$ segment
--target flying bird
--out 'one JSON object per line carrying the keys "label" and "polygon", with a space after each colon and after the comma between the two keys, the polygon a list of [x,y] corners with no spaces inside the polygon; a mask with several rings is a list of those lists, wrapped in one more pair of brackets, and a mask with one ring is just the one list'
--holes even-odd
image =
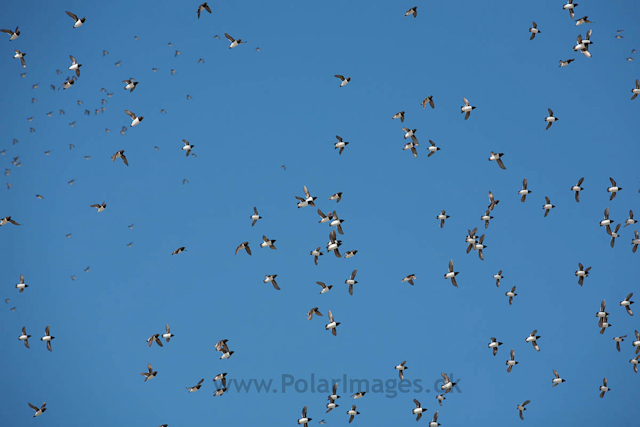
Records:
{"label": "flying bird", "polygon": [[[417,399],[413,399],[414,402],[416,406],[412,411],[412,414],[417,415],[416,420],[417,421],[419,421],[422,416],[422,413],[427,411],[427,409],[422,408],[420,403]],[[437,418],[438,417],[434,418],[437,419]]]}
{"label": "flying bird", "polygon": [[440,150],[440,148],[436,146],[434,142],[431,140],[429,140],[430,146],[428,147],[429,153],[427,156],[427,157],[431,157],[434,153]]}
{"label": "flying bird", "polygon": [[541,33],[541,31],[537,29],[537,24],[534,20],[532,23],[532,27],[528,30],[531,34],[530,40],[533,40],[537,34]]}
{"label": "flying bird", "polygon": [[544,217],[547,217],[548,214],[551,209],[555,208],[555,205],[552,205],[550,201],[549,197],[545,196],[546,203],[542,207],[545,211]]}
{"label": "flying bird", "polygon": [[453,260],[450,260],[448,267],[448,271],[444,276],[445,279],[450,279],[453,286],[457,288],[458,288],[458,283],[457,285],[456,276],[460,273],[454,271],[454,267]]}
{"label": "flying bird", "polygon": [[622,224],[618,223],[615,229],[615,230],[612,231],[610,226],[606,226],[607,235],[608,233],[611,237],[611,242],[610,244],[612,248],[614,247],[615,243],[615,239],[619,237],[619,236],[618,232]]}
{"label": "flying bird", "polygon": [[548,123],[545,130],[548,130],[554,122],[560,120],[556,117],[554,117],[554,115],[553,111],[549,108],[548,107],[549,116],[547,116],[544,120]]}
{"label": "flying bird", "polygon": [[182,140],[184,144],[182,148],[182,150],[185,150],[186,152],[186,157],[188,157],[195,145],[184,139],[182,139]]}
{"label": "flying bird", "polygon": [[510,359],[506,361],[507,369],[507,373],[511,372],[512,368],[520,362],[515,361],[515,351],[513,348],[510,353]]}
{"label": "flying bird", "polygon": [[[29,349],[30,348],[29,345],[28,340],[31,336],[26,333],[26,327],[22,327],[22,333],[19,337],[19,340],[24,341],[25,346]],[[7,301],[8,303],[8,300]]]}
{"label": "flying bird", "polygon": [[490,161],[496,161],[496,162],[501,169],[506,170],[506,168],[501,158],[504,156],[504,153],[496,153],[492,151],[489,158],[487,159]]}
{"label": "flying bird", "polygon": [[351,423],[356,415],[360,414],[356,409],[356,405],[352,405],[352,408],[346,412],[349,416],[350,414],[349,423]]}
{"label": "flying bird", "polygon": [[419,145],[416,137],[415,134],[417,131],[417,129],[409,129],[404,127],[401,129],[405,132],[404,139],[411,138],[412,142],[417,146]]}
{"label": "flying bird", "polygon": [[633,212],[631,209],[629,212],[629,218],[625,220],[625,224],[624,227],[629,226],[627,225],[632,225],[638,222],[638,221],[634,219]]}
{"label": "flying bird", "polygon": [[581,25],[585,23],[595,23],[593,22],[588,20],[588,16],[585,16],[577,20],[576,21],[575,26],[577,26]]}
{"label": "flying bird", "polygon": [[131,117],[132,121],[132,122],[129,127],[133,127],[138,125],[144,118],[143,116],[137,117],[134,113],[129,110],[126,110],[125,108],[124,112]]}
{"label": "flying bird", "polygon": [[351,78],[352,77],[348,77],[346,78],[342,75],[334,75],[335,78],[337,78],[341,80],[340,87],[342,87],[346,85],[350,82]]}
{"label": "flying bird", "polygon": [[636,80],[636,86],[633,90],[632,88],[632,95],[631,100],[634,100],[640,93],[640,82],[637,78]]}
{"label": "flying bird", "polygon": [[331,285],[325,285],[325,283],[321,282],[315,282],[322,287],[320,294],[326,293],[326,292],[330,291],[333,286]]}
{"label": "flying bird", "polygon": [[421,104],[423,108],[424,109],[425,109],[427,104],[428,104],[434,109],[435,107],[433,99],[433,95],[429,95],[423,100]]}
{"label": "flying bird", "polygon": [[166,342],[169,343],[171,338],[174,336],[170,331],[170,329],[169,324],[166,324],[166,333],[161,336],[163,338],[165,338]]}
{"label": "flying bird", "polygon": [[[340,406],[335,403],[335,400],[329,400],[329,401],[326,405],[327,410],[326,413],[328,413],[337,407],[339,407]],[[320,424],[324,424],[323,420],[322,422],[321,420]]]}
{"label": "flying bird", "polygon": [[487,229],[489,225],[490,220],[494,218],[494,217],[490,215],[490,211],[488,208],[485,213],[480,219],[485,222],[485,229]]}
{"label": "flying bird", "polygon": [[254,207],[254,214],[249,217],[253,220],[252,223],[252,227],[256,224],[259,219],[263,219],[262,218],[258,213],[257,207]]}
{"label": "flying bird", "polygon": [[147,365],[148,369],[148,372],[143,372],[139,374],[145,377],[144,382],[148,381],[148,380],[153,378],[157,375],[158,371],[153,371],[152,365],[150,364]]}
{"label": "flying bird", "polygon": [[314,258],[314,261],[315,265],[318,265],[318,260],[319,256],[322,256],[323,254],[320,249],[321,249],[321,247],[317,247],[316,249],[310,252],[310,256],[311,254]]}
{"label": "flying bird", "polygon": [[405,17],[411,15],[413,15],[414,18],[417,17],[417,6],[415,7],[413,7],[406,11],[406,12],[404,15]]}
{"label": "flying bird", "polygon": [[337,149],[339,148],[339,154],[341,155],[344,149],[349,143],[349,142],[344,141],[340,136],[336,135],[338,142],[334,144],[334,148]]}
{"label": "flying bird", "polygon": [[15,285],[15,288],[19,289],[19,293],[21,293],[30,285],[25,284],[24,274],[20,274],[20,281],[19,283]]}
{"label": "flying bird", "polygon": [[406,362],[406,360],[402,362],[399,365],[395,366],[395,369],[398,370],[400,381],[403,381],[404,379],[404,370],[409,369],[407,368],[409,367],[405,366]]}
{"label": "flying bird", "polygon": [[126,83],[126,85],[124,88],[125,90],[129,90],[131,94],[131,92],[133,92],[136,87],[139,83],[132,78],[129,79],[121,81],[123,82],[121,83]]}
{"label": "flying bird", "polygon": [[226,377],[227,373],[220,373],[222,374],[217,374],[213,379],[213,381],[221,381],[223,387],[226,387]]}
{"label": "flying bird", "polygon": [[513,286],[511,290],[506,292],[505,295],[508,297],[509,305],[512,305],[513,301],[513,300],[517,294],[515,293],[516,287],[517,286]]}
{"label": "flying bird", "polygon": [[45,341],[47,349],[51,352],[52,351],[51,340],[55,338],[55,337],[50,335],[50,325],[47,325],[45,329],[45,334],[41,339],[41,341]]}
{"label": "flying bird", "polygon": [[10,41],[12,41],[18,38],[20,35],[19,27],[16,27],[15,31],[13,31],[9,29],[0,29],[0,32],[2,32],[10,35]]}
{"label": "flying bird", "polygon": [[496,338],[494,337],[492,337],[490,338],[491,342],[487,346],[493,350],[493,356],[496,356],[498,351],[499,346],[503,344],[502,342],[498,342]]}
{"label": "flying bird", "polygon": [[263,241],[260,245],[262,247],[268,247],[274,250],[277,249],[274,244],[276,240],[271,240],[267,238],[267,237],[263,235],[262,237]]}
{"label": "flying bird", "polygon": [[336,234],[336,230],[335,229],[331,231],[329,238],[330,240],[327,245],[327,252],[333,251],[336,257],[341,258],[341,254],[339,252],[339,246],[341,246],[343,241],[337,240]]}
{"label": "flying bird", "polygon": [[339,192],[334,194],[329,197],[329,200],[336,200],[336,203],[340,202],[343,193]]}
{"label": "flying bird", "polygon": [[525,341],[527,342],[531,342],[533,344],[532,345],[536,351],[540,351],[540,349],[537,343],[537,340],[542,337],[535,335],[537,334],[537,330],[534,330],[526,339]]}
{"label": "flying bird", "polygon": [[307,416],[307,406],[304,406],[302,410],[302,416],[297,422],[298,425],[303,425],[304,427],[308,427],[308,423],[313,419],[308,417]]}
{"label": "flying bird", "polygon": [[575,3],[574,5],[573,1],[575,0],[567,0],[567,2],[563,7],[564,10],[568,10],[570,14],[571,19],[575,18],[574,17],[574,11],[573,9],[579,4]]}
{"label": "flying bird", "polygon": [[583,189],[581,186],[582,182],[584,181],[584,177],[580,178],[576,185],[575,185],[571,187],[571,191],[574,191],[575,193],[575,198],[576,202],[579,202],[579,192],[583,190]]}
{"label": "flying bird", "polygon": [[344,234],[341,225],[345,220],[343,219],[338,218],[337,211],[336,213],[335,209],[331,215],[331,222],[328,224],[331,226],[335,226],[340,234]]}
{"label": "flying bird", "polygon": [[628,335],[621,335],[623,336],[615,337],[613,339],[616,343],[616,347],[618,352],[621,352],[620,343],[622,343],[627,336]]}
{"label": "flying bird", "polygon": [[172,255],[174,255],[182,253],[184,251],[186,251],[185,247],[180,247],[176,249],[172,252]]}
{"label": "flying bird", "polygon": [[151,347],[154,342],[158,345],[158,346],[163,347],[162,341],[160,339],[160,334],[155,334],[151,336],[145,341],[148,343],[148,347]]}
{"label": "flying bird", "polygon": [[350,278],[345,280],[345,284],[348,284],[348,291],[350,295],[353,295],[353,286],[358,283],[355,279],[358,270],[356,268],[352,273],[350,277]]}
{"label": "flying bird", "polygon": [[500,285],[500,281],[505,277],[502,275],[502,271],[501,269],[498,273],[493,276],[493,277],[496,281],[496,287],[499,287]]}
{"label": "flying bird", "polygon": [[242,39],[235,39],[227,33],[225,31],[225,36],[231,43],[229,47],[229,49],[235,48],[236,47],[240,45],[240,44],[247,43],[246,41],[242,41]]}
{"label": "flying bird", "polygon": [[82,65],[83,64],[79,64],[75,58],[71,55],[69,55],[70,58],[72,62],[72,65],[67,68],[70,70],[75,71],[77,77],[81,76],[80,75],[80,68]]}
{"label": "flying bird", "polygon": [[86,19],[85,17],[79,19],[74,13],[67,11],[66,10],[66,14],[74,20],[74,24],[73,28],[77,28],[83,25]]}
{"label": "flying bird", "polygon": [[611,193],[610,200],[610,201],[614,199],[618,191],[622,190],[622,187],[619,187],[614,179],[610,177],[609,179],[612,185],[610,186],[612,187],[608,187],[607,192]]}
{"label": "flying bird", "polygon": [[276,290],[280,290],[280,289],[275,279],[278,276],[276,275],[265,275],[265,280],[264,278],[263,283],[268,283],[270,282]]}
{"label": "flying bird", "polygon": [[198,19],[200,19],[200,15],[203,10],[205,10],[211,14],[212,12],[207,2],[204,2],[198,7],[197,12]]}
{"label": "flying bird", "polygon": [[19,50],[15,49],[14,50],[15,53],[13,57],[19,59],[21,63],[23,68],[26,68],[26,63],[24,58],[27,54],[24,52],[20,52]]}
{"label": "flying bird", "polygon": [[35,411],[35,413],[33,417],[37,417],[41,415],[47,410],[46,406],[46,402],[44,402],[41,406],[40,408],[39,408],[34,405],[30,403],[27,404]]}
{"label": "flying bird", "polygon": [[463,100],[464,104],[461,108],[461,113],[465,113],[465,120],[467,120],[470,116],[471,111],[475,109],[476,108],[475,106],[471,106],[469,102],[466,98],[463,97]]}
{"label": "flying bird", "polygon": [[186,387],[186,388],[190,394],[191,393],[197,391],[200,389],[204,380],[204,378],[200,380],[195,386],[191,387]]}
{"label": "flying bird", "polygon": [[526,196],[532,192],[533,191],[528,190],[527,185],[527,178],[524,178],[523,181],[522,185],[522,189],[517,193],[521,195],[521,202],[524,203],[526,199]]}
{"label": "flying bird", "polygon": [[392,119],[397,119],[399,118],[402,124],[404,121],[405,110],[397,113],[392,116]]}
{"label": "flying bird", "polygon": [[607,385],[607,377],[603,378],[603,385],[599,387],[600,392],[601,390],[600,397],[601,398],[603,398],[606,392],[611,391],[611,390]]}
{"label": "flying bird", "polygon": [[308,320],[312,320],[312,318],[314,314],[318,316],[323,316],[323,314],[319,311],[318,307],[313,307],[307,312]]}
{"label": "flying bird", "polygon": [[299,200],[299,203],[297,203],[297,207],[300,208],[308,206],[316,207],[315,206],[314,200],[318,199],[316,198],[318,197],[312,197],[306,185],[302,187],[305,195],[305,198],[294,196],[295,198]]}
{"label": "flying bird", "polygon": [[445,373],[441,373],[442,378],[443,377],[444,382],[445,383],[440,386],[441,390],[445,391],[445,394],[449,393],[457,383],[454,383],[450,381],[449,377]]}
{"label": "flying bird", "polygon": [[97,212],[101,212],[105,210],[107,205],[106,202],[101,203],[103,204],[94,204],[89,206],[97,209]]}
{"label": "flying bird", "polygon": [[404,145],[403,150],[405,150],[410,149],[415,159],[418,155],[416,148],[417,146],[418,148],[419,144],[418,142],[413,142],[413,141]]}
{"label": "flying bird", "polygon": [[554,368],[553,373],[555,377],[556,378],[552,379],[552,387],[555,387],[560,384],[566,381],[560,377],[557,371]]}
{"label": "flying bird", "polygon": [[[485,235],[483,234],[477,241],[472,244],[473,249],[478,251],[479,258],[484,261],[483,250],[484,249],[488,247],[488,246],[483,243]],[[470,249],[468,247],[467,252],[468,253]]]}
{"label": "flying bird", "polygon": [[584,268],[582,263],[578,263],[579,269],[575,272],[575,276],[579,277],[578,284],[583,287],[584,278],[589,276],[589,271],[590,271],[592,267]]}
{"label": "flying bird", "polygon": [[121,158],[126,166],[129,166],[128,161],[125,155],[124,154],[125,150],[120,150],[113,154],[112,157],[112,162],[115,161],[116,158]]}
{"label": "flying bird", "polygon": [[328,316],[330,323],[328,323],[325,327],[326,330],[331,330],[331,333],[335,336],[337,336],[337,326],[341,323],[339,322],[335,322],[333,315],[331,310],[328,311]]}
{"label": "flying bird", "polygon": [[527,408],[525,406],[530,403],[530,400],[527,400],[521,404],[517,405],[517,408],[519,412],[519,416],[521,420],[524,420],[523,411],[525,411]]}
{"label": "flying bird", "polygon": [[411,285],[413,286],[414,284],[414,282],[412,281],[416,280],[416,275],[414,274],[409,274],[411,275],[407,275],[404,279],[403,277],[402,282],[407,282]]}

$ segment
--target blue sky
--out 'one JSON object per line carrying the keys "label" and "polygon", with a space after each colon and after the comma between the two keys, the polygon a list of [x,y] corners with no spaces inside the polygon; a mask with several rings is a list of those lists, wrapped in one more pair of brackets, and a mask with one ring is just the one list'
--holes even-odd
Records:
{"label": "blue sky", "polygon": [[[203,425],[213,420],[231,425],[294,426],[306,404],[313,424],[347,425],[349,405],[356,402],[359,413],[352,425],[414,425],[414,397],[427,409],[425,424],[437,409],[442,426],[519,424],[516,405],[530,399],[524,422],[558,426],[607,422],[630,426],[640,378],[628,362],[635,354],[631,343],[639,322],[617,305],[632,291],[638,300],[638,257],[629,244],[637,225],[623,228],[614,248],[599,221],[608,206],[616,223],[626,220],[630,208],[640,215],[637,121],[640,100],[630,101],[640,61],[626,61],[638,44],[639,3],[580,0],[575,19],[587,15],[594,23],[576,27],[559,1],[505,3],[477,2],[210,2],[213,13],[196,18],[197,3],[159,2],[48,2],[37,7],[13,0],[5,5],[0,27],[22,30],[16,41],[1,33],[3,95],[1,152],[2,169],[12,169],[0,188],[0,218],[9,215],[23,225],[0,228],[5,253],[0,275],[5,300],[0,318],[0,369],[5,373],[0,424],[25,425],[33,414],[27,403],[47,403],[48,411],[36,421],[42,425]],[[406,379],[421,381],[431,392],[370,393],[355,402],[341,389],[338,408],[325,415],[326,392],[281,390],[281,380],[349,378],[385,381],[398,379],[394,366],[406,359]],[[331,227],[319,221],[315,207],[295,208],[306,184],[323,212],[336,210],[345,221],[342,251],[359,250],[350,260],[324,254],[316,267],[309,251],[326,244]],[[276,392],[236,391],[215,398],[212,378],[223,371],[235,380],[273,380]],[[442,371],[453,375],[460,387],[439,408],[433,386]],[[485,236],[485,261],[465,252],[466,230],[477,226]],[[83,64],[80,78],[71,89],[51,91],[71,75],[69,54]],[[592,59],[572,51],[577,36],[593,29]],[[162,348],[146,346],[148,336],[162,332],[168,322],[175,337]],[[417,128],[418,159],[405,150],[402,127]],[[500,201],[487,231],[481,222],[490,189]],[[595,314],[605,298],[612,326],[600,336]],[[234,356],[222,361],[213,344],[226,337]],[[337,338],[324,329],[329,308],[340,323]],[[574,275],[579,262],[593,267],[582,288]],[[450,258],[454,260],[459,289],[443,279]],[[48,324],[55,337],[51,354],[39,340]],[[542,336],[538,353],[524,340],[534,328]],[[504,152],[505,171],[487,160],[491,151]],[[466,122],[459,111],[464,96],[476,107]],[[522,204],[517,193],[525,176],[533,193]],[[611,175],[623,189],[612,202],[607,191]],[[349,296],[344,280],[358,268],[354,296]],[[560,120],[545,132],[546,108],[551,108]],[[266,274],[277,274],[281,292],[261,282]],[[512,347],[519,363],[509,374],[504,364]],[[598,387],[606,375],[613,390],[600,400]],[[569,188],[585,176],[579,205]],[[249,42],[230,50],[224,32]],[[487,347],[491,336],[504,343],[495,358]],[[335,134],[350,142],[341,156],[334,148]],[[191,140],[197,157],[185,157],[181,139]],[[276,251],[258,247],[263,235],[276,240]],[[88,19],[76,30],[65,9]],[[146,118],[132,129],[125,108]],[[14,48],[26,52],[26,70],[12,57]],[[17,339],[24,325],[31,336],[29,350]],[[233,252],[242,241],[249,241],[253,256]],[[147,362],[159,372],[155,379],[142,381]],[[304,313],[316,305],[325,316],[308,321]],[[20,295],[14,287],[22,273],[30,287]],[[130,167],[109,158],[124,148]],[[133,93],[122,90],[128,77],[141,82]],[[553,368],[568,381],[552,389]],[[515,284],[518,295],[510,307],[504,294]],[[542,34],[529,41],[531,21],[536,21]],[[544,195],[557,207],[543,218]],[[450,216],[442,230],[436,217],[444,208]],[[435,109],[419,106],[425,96],[434,95]],[[442,149],[427,159],[430,138]],[[612,337],[628,335],[618,354]],[[413,287],[400,281],[411,272],[418,277]],[[250,227],[254,205],[264,218]],[[402,16],[408,8],[418,5],[418,18]],[[202,378],[206,379],[200,392],[185,392]],[[333,74],[352,76],[342,89]],[[107,209],[99,214],[89,205],[106,201]],[[498,289],[492,276],[500,269],[505,277]],[[335,287],[321,296],[317,280]],[[559,59],[576,58],[568,67],[558,68]],[[339,204],[327,199],[338,191],[344,193]],[[405,110],[404,125],[390,116]],[[180,245],[187,251],[171,257]]]}

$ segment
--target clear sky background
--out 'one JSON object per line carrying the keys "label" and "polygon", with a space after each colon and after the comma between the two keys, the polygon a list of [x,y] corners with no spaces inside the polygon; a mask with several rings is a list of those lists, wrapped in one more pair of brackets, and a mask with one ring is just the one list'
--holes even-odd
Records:
{"label": "clear sky background", "polygon": [[[10,215],[23,226],[2,226],[1,297],[11,299],[0,311],[1,425],[83,426],[295,425],[305,404],[314,424],[347,425],[349,405],[356,402],[359,413],[352,425],[415,425],[414,397],[427,409],[425,425],[437,409],[443,426],[520,424],[516,405],[530,399],[524,423],[539,425],[635,425],[640,376],[632,372],[633,336],[640,323],[617,304],[632,290],[639,301],[639,254],[630,252],[634,226],[623,228],[614,249],[600,221],[607,206],[615,223],[626,220],[630,208],[640,217],[638,125],[639,99],[630,101],[640,63],[625,60],[639,44],[639,2],[580,0],[575,19],[587,14],[594,23],[575,27],[561,0],[525,2],[269,1],[211,1],[212,13],[196,17],[197,2],[115,2],[4,2],[0,27],[22,30],[16,41],[0,36],[2,95],[0,162],[11,174],[2,178],[0,217]],[[398,379],[394,366],[406,359],[408,380],[422,379],[430,393],[399,393],[394,399],[373,391],[355,402],[342,390],[338,408],[325,415],[326,393],[230,391],[213,398],[215,374],[241,379],[321,378]],[[306,184],[323,212],[336,210],[345,221],[342,251],[359,250],[354,259],[325,254],[316,267],[309,251],[326,244],[331,227],[319,223],[316,208],[295,206]],[[432,385],[443,372],[452,373],[460,388],[438,407]],[[485,261],[465,252],[466,230],[477,226],[485,236]],[[572,51],[577,36],[593,29],[592,59]],[[83,64],[79,80],[68,90],[50,90],[71,76],[69,54]],[[162,348],[146,346],[148,336],[162,332],[168,322],[175,337]],[[417,130],[419,157],[404,151],[403,125]],[[595,314],[605,298],[612,326],[600,336]],[[491,190],[500,201],[486,232],[481,221]],[[213,344],[226,337],[234,356],[222,361]],[[340,323],[337,338],[324,329],[329,308]],[[579,262],[593,267],[582,288],[574,275]],[[34,422],[27,402],[39,405],[46,400],[48,411]],[[524,340],[534,328],[542,336],[538,353]],[[459,289],[442,278],[453,258]],[[487,160],[491,151],[504,152],[505,171]],[[517,193],[525,176],[533,193],[522,204]],[[459,110],[465,96],[476,108],[466,122]],[[612,202],[607,191],[611,175],[623,189]],[[350,143],[341,156],[333,147],[336,133]],[[513,347],[519,364],[508,374],[504,363]],[[38,340],[51,324],[53,353]],[[262,282],[265,274],[277,274],[281,292]],[[569,188],[585,176],[579,205]],[[249,42],[230,50],[224,32]],[[495,358],[487,346],[492,336],[504,343]],[[190,140],[198,157],[185,157],[181,139]],[[276,240],[276,251],[258,247],[263,235]],[[343,281],[359,269],[353,297]],[[547,107],[561,119],[545,132]],[[76,30],[65,9],[88,19]],[[233,252],[242,241],[249,241],[254,256]],[[612,392],[598,399],[602,377],[608,377]],[[31,336],[29,350],[17,339],[24,325]],[[153,380],[142,381],[148,362],[160,373]],[[304,313],[317,305],[325,316],[308,321]],[[27,70],[12,56],[14,48],[26,52]],[[20,295],[14,287],[23,273],[30,288]],[[124,108],[145,118],[133,129]],[[122,90],[128,77],[141,82],[133,93]],[[420,101],[433,94],[436,108],[421,109]],[[429,138],[443,149],[427,159]],[[551,389],[554,368],[567,382]],[[544,195],[557,207],[543,218]],[[436,217],[444,208],[450,216],[442,230]],[[505,292],[515,285],[518,296],[510,307]],[[541,34],[529,41],[531,21],[537,21]],[[110,155],[124,149],[130,167]],[[627,334],[619,354],[611,338]],[[254,205],[264,219],[250,227]],[[408,8],[418,5],[418,18],[402,16]],[[400,280],[411,272],[417,275],[414,287]],[[316,280],[335,286],[322,296]],[[333,74],[352,76],[342,89]],[[89,205],[106,201],[107,209],[99,214]],[[505,277],[498,289],[492,276],[500,269]],[[406,110],[404,125],[390,116]],[[568,67],[558,68],[558,60],[576,58]],[[201,391],[185,391],[205,377]],[[340,204],[327,198],[343,191]],[[105,113],[93,114],[105,98]],[[180,245],[187,251],[171,257]]]}

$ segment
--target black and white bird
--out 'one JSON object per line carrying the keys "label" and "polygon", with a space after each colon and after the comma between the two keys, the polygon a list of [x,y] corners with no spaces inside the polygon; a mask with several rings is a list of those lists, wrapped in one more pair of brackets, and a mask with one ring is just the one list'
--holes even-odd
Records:
{"label": "black and white bird", "polygon": [[340,87],[342,87],[346,85],[350,82],[351,78],[352,77],[348,77],[346,78],[342,75],[334,75],[335,78],[337,78],[341,80]]}
{"label": "black and white bird", "polygon": [[66,14],[74,20],[74,24],[73,28],[77,28],[83,25],[86,20],[86,18],[85,17],[81,18],[78,18],[74,13],[67,11],[66,10]]}
{"label": "black and white bird", "polygon": [[458,288],[458,283],[457,285],[456,276],[460,273],[454,271],[454,267],[453,260],[450,260],[450,261],[448,265],[448,271],[444,276],[445,279],[450,279],[453,286],[457,288]]}
{"label": "black and white bird", "polygon": [[560,384],[566,381],[560,377],[557,371],[554,368],[553,373],[555,377],[556,378],[552,379],[552,387],[555,387]]}
{"label": "black and white bird", "polygon": [[537,28],[537,24],[534,20],[532,23],[532,27],[528,30],[531,34],[530,40],[533,40],[537,34],[541,33],[541,31]]}
{"label": "black and white bird", "polygon": [[632,292],[622,301],[620,302],[620,306],[622,306],[626,309],[627,313],[631,316],[633,316],[633,313],[630,307],[634,302],[635,301],[631,301],[632,295],[633,297],[633,292]]}
{"label": "black and white bird", "polygon": [[415,6],[406,11],[404,15],[405,17],[411,15],[413,15],[414,18],[417,17],[417,6]]}
{"label": "black and white bird", "polygon": [[525,406],[530,403],[530,400],[527,400],[521,404],[517,405],[517,408],[519,412],[519,416],[521,420],[524,420],[523,411],[525,411],[527,408]]}
{"label": "black and white bird", "polygon": [[209,13],[211,14],[212,12],[207,2],[205,2],[198,6],[197,13],[198,19],[200,19],[200,15],[203,10],[205,10]]}
{"label": "black and white bird", "polygon": [[9,29],[0,29],[0,32],[3,32],[10,35],[10,41],[12,41],[18,38],[20,35],[19,27],[16,27],[15,31],[13,31]]}
{"label": "black and white bird", "polygon": [[576,202],[579,202],[579,194],[583,189],[581,186],[582,182],[584,181],[584,177],[581,177],[577,183],[577,184],[571,187],[571,191],[574,191],[575,193],[575,198]]}
{"label": "black and white bird", "polygon": [[113,154],[112,157],[112,162],[116,160],[114,159],[121,158],[126,166],[129,166],[128,161],[124,154],[125,150],[120,150]]}
{"label": "black and white bird", "polygon": [[30,403],[28,403],[29,407],[31,407],[35,412],[33,417],[37,417],[41,415],[47,410],[46,406],[46,402],[44,402],[41,406],[40,408],[39,408],[34,405]]}
{"label": "black and white bird", "polygon": [[492,349],[493,353],[493,356],[496,356],[498,351],[499,346],[503,344],[502,342],[498,342],[496,338],[495,337],[491,337],[490,339],[491,341],[488,345],[488,347]]}
{"label": "black and white bird", "polygon": [[190,394],[191,393],[197,391],[200,389],[204,380],[204,378],[203,378],[194,386],[190,387],[186,387],[186,388]]}
{"label": "black and white bird", "polygon": [[496,162],[501,169],[506,170],[506,168],[502,160],[502,158],[504,155],[504,153],[496,153],[492,151],[489,158],[487,159],[490,161],[496,161]]}
{"label": "black and white bird", "polygon": [[548,107],[549,116],[548,116],[544,119],[547,123],[546,129],[544,130],[548,130],[554,122],[558,121],[559,120],[556,116],[555,118],[553,111],[549,108]]}
{"label": "black and white bird", "polygon": [[603,378],[603,385],[599,387],[599,389],[601,392],[599,397],[602,398],[603,398],[606,392],[611,391],[607,384],[607,377]]}
{"label": "black and white bird", "polygon": [[243,39],[235,39],[226,32],[225,33],[225,37],[232,43],[229,45],[229,49],[235,48],[236,47],[240,45],[241,44],[246,43],[248,42],[241,40]]}

